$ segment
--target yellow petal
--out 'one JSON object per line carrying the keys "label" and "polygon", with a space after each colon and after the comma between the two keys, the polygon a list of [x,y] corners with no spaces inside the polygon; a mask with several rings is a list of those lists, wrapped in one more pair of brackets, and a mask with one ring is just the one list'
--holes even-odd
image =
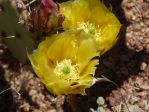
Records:
{"label": "yellow petal", "polygon": [[89,38],[90,39],[86,39],[81,42],[79,48],[78,47],[77,58],[77,62],[79,66],[80,72],[82,72],[82,71],[86,65],[87,65],[90,60],[96,56],[98,56],[97,48],[96,47],[95,43],[93,39]]}
{"label": "yellow petal", "polygon": [[[88,4],[85,0],[79,1],[81,0],[77,0],[74,2],[70,1],[66,2],[64,2],[61,4],[60,5],[60,9],[62,13],[63,15],[64,13],[65,19],[64,23],[63,21],[63,26],[65,29],[76,28],[78,23],[84,20],[84,19],[88,19],[88,18],[90,14],[89,7],[88,8]],[[82,8],[83,6],[83,11],[81,11],[80,7]]]}
{"label": "yellow petal", "polygon": [[54,61],[57,60],[55,61],[60,61],[65,58],[66,59],[70,59],[74,60],[76,54],[77,48],[75,41],[75,39],[72,34],[73,33],[69,33],[70,32],[66,33],[62,33],[57,35],[57,38],[54,37],[48,38],[47,39],[55,38],[55,40],[49,47],[47,51],[49,52],[47,52],[48,54],[48,58]]}
{"label": "yellow petal", "polygon": [[85,68],[84,66],[84,68],[80,74],[81,76],[90,75],[88,74],[93,75],[95,74],[96,67],[97,69],[96,65],[100,64],[99,63],[99,60],[98,59],[94,59],[90,61],[86,66]]}

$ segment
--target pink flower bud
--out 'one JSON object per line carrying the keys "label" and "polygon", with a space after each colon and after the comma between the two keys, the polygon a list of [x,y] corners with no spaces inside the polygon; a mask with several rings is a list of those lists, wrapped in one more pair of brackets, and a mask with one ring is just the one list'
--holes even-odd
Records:
{"label": "pink flower bud", "polygon": [[63,20],[63,18],[59,11],[58,5],[52,0],[41,0],[40,5],[34,8],[31,13],[30,16],[30,27],[31,31],[35,31],[48,32],[53,31],[62,24]]}

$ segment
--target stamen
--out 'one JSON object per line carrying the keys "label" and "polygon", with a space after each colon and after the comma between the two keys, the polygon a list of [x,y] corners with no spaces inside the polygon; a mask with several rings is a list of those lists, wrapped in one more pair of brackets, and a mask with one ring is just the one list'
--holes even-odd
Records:
{"label": "stamen", "polygon": [[57,62],[56,66],[54,70],[54,73],[60,78],[68,81],[77,80],[78,78],[78,66],[77,65],[73,65],[71,60],[69,59],[65,59],[60,62]]}
{"label": "stamen", "polygon": [[101,34],[100,35],[100,30],[98,30],[96,29],[100,27],[98,25],[97,27],[92,24],[88,22],[82,22],[77,24],[79,24],[79,25],[77,29],[82,30],[83,30],[87,33],[94,35],[94,36],[99,38]]}

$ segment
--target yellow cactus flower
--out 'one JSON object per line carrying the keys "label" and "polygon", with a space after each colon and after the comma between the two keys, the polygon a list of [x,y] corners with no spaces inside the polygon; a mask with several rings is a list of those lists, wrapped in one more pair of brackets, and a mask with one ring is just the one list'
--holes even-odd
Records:
{"label": "yellow cactus flower", "polygon": [[101,53],[104,53],[114,45],[117,39],[118,38],[116,38],[119,32],[121,24],[114,14],[99,0],[72,0],[70,1],[64,2],[60,4],[60,11],[65,17],[65,19],[63,23],[63,26],[65,30],[70,29],[84,30],[85,32],[89,34],[94,35],[94,39],[96,40],[97,48]]}
{"label": "yellow cactus flower", "polygon": [[95,42],[93,38],[82,31],[67,31],[60,34],[56,34],[46,38],[46,39],[39,44],[38,49],[36,49],[33,53],[28,55],[31,62],[33,68],[35,72],[41,80],[46,86],[50,92],[57,95],[66,94],[64,95],[71,94],[80,94],[84,95],[85,93],[85,89],[90,87],[93,83],[95,78],[94,77],[95,67],[98,63],[98,59],[92,59],[96,56],[100,56],[99,55],[97,51]]}

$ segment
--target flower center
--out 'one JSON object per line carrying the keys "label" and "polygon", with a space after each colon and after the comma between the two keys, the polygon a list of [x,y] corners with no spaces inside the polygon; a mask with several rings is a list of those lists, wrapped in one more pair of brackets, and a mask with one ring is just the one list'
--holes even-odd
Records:
{"label": "flower center", "polygon": [[93,35],[97,34],[95,33],[97,32],[95,27],[93,27],[89,29],[88,32],[89,33]]}
{"label": "flower center", "polygon": [[97,28],[92,24],[88,22],[82,22],[80,23],[79,24],[78,29],[81,29],[85,31],[85,32],[93,35],[98,37],[102,34],[100,34],[100,30],[97,30],[97,29],[99,26]]}
{"label": "flower center", "polygon": [[73,65],[71,60],[69,59],[65,59],[60,62],[57,62],[56,66],[54,70],[54,73],[60,78],[68,81],[77,80],[78,78],[78,66],[77,65]]}
{"label": "flower center", "polygon": [[70,72],[70,67],[68,66],[64,66],[63,69],[63,73],[65,74],[69,74]]}

